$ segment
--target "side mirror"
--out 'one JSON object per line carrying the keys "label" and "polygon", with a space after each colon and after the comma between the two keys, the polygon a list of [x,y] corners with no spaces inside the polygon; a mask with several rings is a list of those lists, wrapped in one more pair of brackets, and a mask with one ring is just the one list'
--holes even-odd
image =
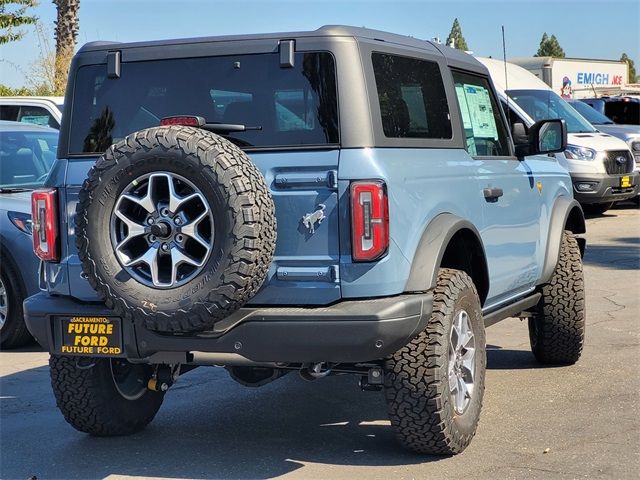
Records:
{"label": "side mirror", "polygon": [[544,120],[537,122],[529,128],[528,143],[520,143],[515,140],[515,124],[514,127],[514,141],[516,148],[516,155],[520,158],[530,155],[555,153],[565,151],[567,143],[567,129],[565,121],[560,119],[555,119],[551,120]]}

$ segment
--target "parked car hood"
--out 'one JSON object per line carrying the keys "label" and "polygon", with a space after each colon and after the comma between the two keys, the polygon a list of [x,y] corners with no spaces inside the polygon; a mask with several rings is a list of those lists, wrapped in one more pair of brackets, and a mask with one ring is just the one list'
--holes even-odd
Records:
{"label": "parked car hood", "polygon": [[597,151],[614,150],[626,150],[630,147],[622,140],[602,132],[596,131],[595,132],[583,133],[568,133],[568,143],[571,144],[591,148]]}
{"label": "parked car hood", "polygon": [[606,124],[597,124],[599,125],[594,125],[599,131],[627,140],[631,138],[640,137],[640,125],[628,125]]}

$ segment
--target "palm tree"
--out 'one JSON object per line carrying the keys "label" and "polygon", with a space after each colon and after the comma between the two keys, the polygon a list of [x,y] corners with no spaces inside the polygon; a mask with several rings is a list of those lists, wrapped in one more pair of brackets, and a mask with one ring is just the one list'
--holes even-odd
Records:
{"label": "palm tree", "polygon": [[25,31],[14,30],[20,26],[35,24],[37,20],[36,16],[26,14],[28,9],[37,6],[37,0],[0,0],[0,31],[0,44],[5,44],[14,41],[18,41],[25,35]]}
{"label": "palm tree", "polygon": [[57,9],[57,19],[55,23],[56,57],[54,88],[57,94],[64,94],[65,87],[68,75],[70,63],[73,56],[77,40],[79,25],[79,20],[78,13],[80,4],[80,0],[52,0]]}

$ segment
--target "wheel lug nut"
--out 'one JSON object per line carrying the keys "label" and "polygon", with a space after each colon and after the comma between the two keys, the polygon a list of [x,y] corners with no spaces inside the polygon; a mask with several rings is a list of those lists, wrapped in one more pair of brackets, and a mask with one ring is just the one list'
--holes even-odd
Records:
{"label": "wheel lug nut", "polygon": [[151,216],[149,219],[148,217],[147,223],[150,225],[154,224],[154,220]]}
{"label": "wheel lug nut", "polygon": [[180,225],[182,222],[182,221],[180,217],[176,217],[174,220],[174,221],[176,225]]}
{"label": "wheel lug nut", "polygon": [[161,247],[163,251],[167,251],[169,248],[169,247],[167,243],[163,243],[161,246]]}
{"label": "wheel lug nut", "polygon": [[151,242],[155,242],[156,241],[156,237],[155,235],[151,235],[149,238],[149,239]]}

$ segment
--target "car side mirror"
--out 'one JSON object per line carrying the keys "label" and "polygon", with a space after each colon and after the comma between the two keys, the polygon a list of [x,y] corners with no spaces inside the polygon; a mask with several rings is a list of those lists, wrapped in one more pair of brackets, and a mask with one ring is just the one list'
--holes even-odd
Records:
{"label": "car side mirror", "polygon": [[555,153],[565,151],[567,143],[567,129],[565,121],[560,119],[555,119],[551,120],[543,120],[535,123],[529,128],[528,141],[520,143],[516,140],[516,125],[514,125],[514,141],[516,148],[516,156],[519,158],[530,155]]}

